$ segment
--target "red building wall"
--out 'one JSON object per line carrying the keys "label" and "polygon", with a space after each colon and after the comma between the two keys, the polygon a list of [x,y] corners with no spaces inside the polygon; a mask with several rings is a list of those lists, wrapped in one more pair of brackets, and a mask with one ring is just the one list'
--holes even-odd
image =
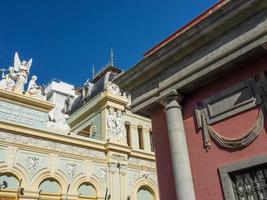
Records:
{"label": "red building wall", "polygon": [[[199,89],[190,95],[186,95],[185,99],[182,104],[185,130],[189,150],[189,154],[193,178],[196,196],[198,200],[218,200],[223,199],[223,195],[218,172],[218,168],[223,165],[231,163],[258,155],[263,154],[267,154],[267,135],[266,131],[267,125],[266,119],[264,127],[256,140],[246,148],[239,150],[231,150],[222,148],[213,142],[211,144],[211,149],[207,152],[203,147],[203,140],[201,130],[198,130],[195,119],[194,109],[197,102],[201,102],[202,100],[243,81],[255,76],[259,77],[260,73],[267,70],[267,55],[266,57],[254,62],[248,63],[242,66],[237,70],[226,75]],[[171,170],[171,165],[170,152],[168,142],[165,114],[163,108],[159,108],[154,110],[152,114],[152,123],[154,134],[154,138],[157,157],[157,165],[159,173],[159,183],[161,200],[174,199],[175,191],[174,187],[170,187],[169,183],[173,183],[173,175]],[[258,115],[258,107],[237,115],[212,125],[213,128],[224,136],[232,138],[240,136],[248,132],[253,127]],[[166,193],[172,197],[167,199]]]}
{"label": "red building wall", "polygon": [[160,198],[162,200],[172,200],[176,199],[175,189],[174,181],[173,176],[173,172],[171,162],[171,156],[168,137],[166,130],[167,130],[167,125],[164,110],[163,112],[163,107],[157,107],[159,108],[155,109],[152,115],[152,120],[153,140],[155,148],[156,161],[157,169],[157,173],[161,175],[158,178]]}

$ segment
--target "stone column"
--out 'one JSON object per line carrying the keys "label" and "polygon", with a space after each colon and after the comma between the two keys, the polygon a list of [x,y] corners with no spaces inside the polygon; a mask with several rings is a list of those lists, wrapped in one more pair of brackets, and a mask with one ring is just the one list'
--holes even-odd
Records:
{"label": "stone column", "polygon": [[172,162],[176,193],[177,199],[182,200],[195,200],[195,195],[192,177],[187,145],[183,121],[182,112],[182,108],[178,102],[178,96],[176,91],[173,91],[172,94],[164,98],[162,102],[165,107],[166,116],[168,132]]}

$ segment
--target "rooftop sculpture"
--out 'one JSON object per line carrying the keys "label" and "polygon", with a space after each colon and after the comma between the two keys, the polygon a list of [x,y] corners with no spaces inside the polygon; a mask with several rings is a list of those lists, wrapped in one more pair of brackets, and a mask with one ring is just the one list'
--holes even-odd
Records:
{"label": "rooftop sculpture", "polygon": [[[25,94],[24,88],[27,83],[30,70],[32,63],[32,58],[28,61],[23,60],[21,63],[18,53],[16,51],[14,58],[14,62],[13,66],[10,66],[8,70],[6,69],[2,69],[2,79],[0,82],[0,89],[6,90],[9,91],[13,91],[20,94]],[[26,95],[39,98],[42,99],[43,97],[42,92],[42,88],[36,84],[37,76],[34,75],[29,83]],[[8,71],[7,75],[4,71]]]}

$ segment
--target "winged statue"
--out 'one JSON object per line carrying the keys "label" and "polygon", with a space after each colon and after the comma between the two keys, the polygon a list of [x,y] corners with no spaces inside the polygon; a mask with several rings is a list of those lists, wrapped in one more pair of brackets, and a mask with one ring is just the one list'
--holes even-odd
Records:
{"label": "winged statue", "polygon": [[23,93],[24,91],[24,87],[27,82],[29,73],[32,64],[32,60],[31,58],[28,62],[24,60],[21,63],[19,56],[17,52],[16,51],[14,58],[14,69],[16,73],[17,71],[17,81],[14,90]]}

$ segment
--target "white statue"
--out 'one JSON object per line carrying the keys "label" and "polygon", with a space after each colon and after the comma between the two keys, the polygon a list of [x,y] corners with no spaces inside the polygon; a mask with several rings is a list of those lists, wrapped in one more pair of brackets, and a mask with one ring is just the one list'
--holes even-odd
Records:
{"label": "white statue", "polygon": [[2,80],[0,82],[0,88],[6,90],[13,91],[15,84],[15,82],[17,78],[17,74],[16,74],[14,69],[13,67],[9,67],[8,71],[10,72],[8,74],[4,74],[5,69],[2,69]]}
{"label": "white statue", "polygon": [[42,98],[42,92],[41,87],[36,84],[37,76],[35,75],[33,75],[31,80],[28,85],[27,94],[28,94],[34,97]]}
{"label": "white statue", "polygon": [[14,58],[14,68],[17,73],[18,71],[17,76],[18,74],[17,82],[16,82],[14,90],[18,92],[23,93],[24,91],[24,87],[27,82],[28,77],[30,68],[32,63],[32,59],[31,58],[28,62],[24,60],[21,62],[19,58],[18,54],[16,51]]}

